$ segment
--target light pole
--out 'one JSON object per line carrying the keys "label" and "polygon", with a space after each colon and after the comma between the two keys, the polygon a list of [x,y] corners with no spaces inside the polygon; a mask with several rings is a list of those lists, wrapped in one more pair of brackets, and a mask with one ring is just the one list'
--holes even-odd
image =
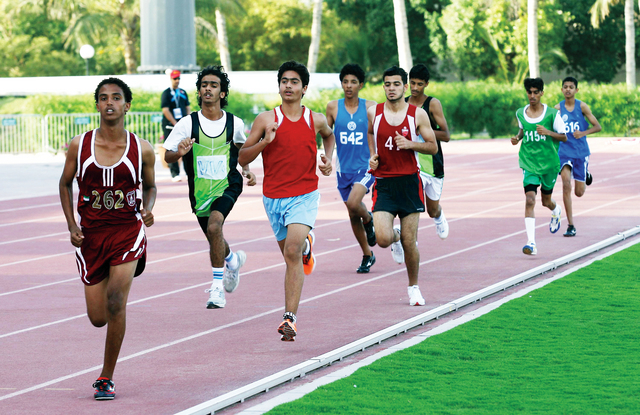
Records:
{"label": "light pole", "polygon": [[89,59],[90,59],[94,56],[95,52],[94,47],[88,44],[84,44],[80,49],[79,52],[82,58],[85,59],[86,65],[86,74],[88,77],[89,73]]}

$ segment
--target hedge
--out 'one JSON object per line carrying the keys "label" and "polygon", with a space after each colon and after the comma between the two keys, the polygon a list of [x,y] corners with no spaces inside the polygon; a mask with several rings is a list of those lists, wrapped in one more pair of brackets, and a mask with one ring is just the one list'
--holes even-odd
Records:
{"label": "hedge", "polygon": [[[425,91],[441,100],[452,135],[474,137],[481,135],[493,138],[513,136],[517,132],[516,109],[528,103],[523,86],[503,84],[487,81],[472,81],[451,83],[431,82]],[[640,91],[627,92],[625,84],[603,85],[580,83],[577,98],[588,103],[593,113],[598,119],[603,129],[600,135],[611,136],[626,136],[640,133]],[[77,96],[36,95],[24,98],[4,98],[0,100],[0,114],[28,114],[85,113],[95,111],[92,95],[88,94]],[[247,126],[252,123],[257,112],[276,106],[280,101],[277,95],[266,96],[245,94],[231,91],[227,110],[244,119]],[[309,91],[302,103],[315,111],[324,113],[328,101],[342,97],[342,90]],[[133,110],[139,112],[160,110],[160,94],[134,90]],[[556,81],[546,85],[542,101],[552,106],[563,99],[560,82]],[[367,84],[360,93],[361,97],[380,102],[384,101],[384,91],[380,84]],[[197,109],[196,97],[192,96],[192,108]]]}

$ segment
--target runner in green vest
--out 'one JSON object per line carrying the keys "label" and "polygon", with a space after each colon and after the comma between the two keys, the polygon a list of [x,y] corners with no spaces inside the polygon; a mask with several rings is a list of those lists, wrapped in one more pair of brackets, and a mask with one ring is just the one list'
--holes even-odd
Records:
{"label": "runner in green vest", "polygon": [[210,257],[213,274],[213,283],[209,291],[208,309],[222,308],[226,305],[225,292],[234,292],[239,282],[239,269],[247,259],[244,251],[233,252],[224,238],[222,229],[224,222],[242,191],[244,175],[248,180],[247,185],[252,186],[256,184],[256,178],[246,165],[241,174],[237,169],[238,152],[246,140],[243,120],[221,109],[227,105],[229,90],[229,79],[221,66],[208,66],[199,73],[196,84],[198,92],[198,103],[202,109],[182,118],[175,126],[163,145],[166,149],[165,160],[169,163],[182,157],[185,170],[188,178],[189,194],[192,210],[196,214],[198,221],[210,244]]}
{"label": "runner in green vest", "polygon": [[549,228],[551,233],[555,233],[560,229],[561,209],[551,197],[560,168],[558,153],[559,142],[567,140],[565,133],[565,124],[557,110],[541,103],[541,98],[544,93],[544,81],[540,78],[528,78],[524,80],[524,85],[530,104],[516,111],[516,115],[520,129],[517,135],[511,138],[511,144],[516,145],[522,141],[519,152],[519,165],[524,174],[523,185],[526,199],[525,210],[525,225],[528,241],[522,250],[526,255],[537,255],[537,249],[535,239],[535,217],[534,210],[538,185],[541,187],[541,195],[542,205],[553,211]]}

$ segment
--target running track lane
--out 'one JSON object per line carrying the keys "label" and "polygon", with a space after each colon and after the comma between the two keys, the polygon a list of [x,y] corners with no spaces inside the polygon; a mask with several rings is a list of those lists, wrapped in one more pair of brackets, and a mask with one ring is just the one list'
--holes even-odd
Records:
{"label": "running track lane", "polygon": [[[574,213],[578,237],[562,238],[566,221],[557,235],[548,233],[549,211],[536,205],[538,257],[525,257],[520,250],[526,241],[523,219],[524,201],[516,148],[503,139],[446,143],[447,174],[442,202],[451,227],[449,238],[440,242],[430,219],[423,214],[419,236],[421,259],[421,287],[428,306],[420,308],[407,306],[406,270],[393,262],[387,249],[373,248],[378,260],[368,275],[354,273],[362,255],[352,236],[345,208],[335,188],[335,176],[320,179],[321,203],[316,232],[317,271],[306,279],[299,314],[299,335],[295,343],[281,343],[276,332],[283,309],[283,262],[262,208],[260,186],[247,188],[225,224],[225,236],[234,250],[242,249],[249,253],[238,290],[228,296],[225,310],[205,310],[206,289],[210,283],[207,243],[189,210],[185,183],[159,182],[156,225],[148,229],[149,257],[146,272],[134,281],[128,309],[128,328],[116,371],[117,399],[111,402],[94,402],[91,385],[101,368],[105,330],[93,328],[86,317],[82,285],[78,279],[72,250],[56,195],[0,202],[0,351],[0,413],[33,413],[45,409],[49,413],[97,413],[106,409],[124,414],[146,412],[175,413],[333,349],[459,297],[640,224],[640,186],[638,181],[640,146],[624,140],[593,139],[591,143],[594,181],[582,199],[574,198]],[[556,201],[561,201],[561,182],[554,191]],[[261,167],[253,166],[261,182]]]}

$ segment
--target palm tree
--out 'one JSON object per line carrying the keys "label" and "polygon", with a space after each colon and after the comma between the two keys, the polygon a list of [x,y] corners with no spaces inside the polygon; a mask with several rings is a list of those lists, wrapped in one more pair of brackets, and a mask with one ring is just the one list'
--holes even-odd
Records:
{"label": "palm tree", "polygon": [[538,42],[538,21],[537,17],[538,5],[538,0],[528,0],[528,56],[530,77],[535,78],[540,77]]}
{"label": "palm tree", "polygon": [[[635,44],[634,8],[634,4],[633,0],[625,0],[624,14],[625,20],[625,50],[626,72],[626,82],[628,91],[635,90],[636,86]],[[601,21],[605,19],[609,13],[609,7],[620,0],[596,0],[590,11],[592,16],[591,21],[594,27],[598,28]]]}
{"label": "palm tree", "polygon": [[406,15],[405,0],[393,0],[394,10],[394,18],[398,49],[399,66],[408,71],[412,68],[413,64],[408,32],[408,24]]}
{"label": "palm tree", "polygon": [[216,28],[205,19],[199,16],[195,18],[196,27],[200,29],[205,35],[215,39],[217,41],[221,64],[227,71],[232,71],[232,66],[226,27],[226,19],[225,14],[232,13],[244,13],[244,9],[238,0],[196,0],[196,9],[201,12],[214,12],[216,19]]}
{"label": "palm tree", "polygon": [[313,15],[311,30],[311,42],[310,46],[307,65],[309,72],[316,72],[319,50],[321,34],[321,28],[322,12],[323,0],[314,0]]}

